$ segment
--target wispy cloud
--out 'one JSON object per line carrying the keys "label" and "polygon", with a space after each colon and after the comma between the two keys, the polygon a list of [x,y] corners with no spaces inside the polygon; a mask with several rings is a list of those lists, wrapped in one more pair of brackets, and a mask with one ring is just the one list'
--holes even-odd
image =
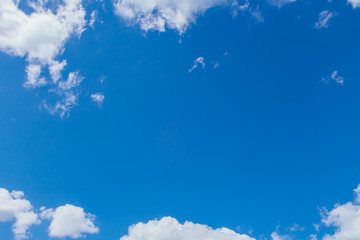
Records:
{"label": "wispy cloud", "polygon": [[315,24],[314,27],[318,29],[325,28],[327,28],[329,25],[329,21],[337,14],[332,12],[329,11],[329,10],[325,10],[321,12],[320,12],[318,20]]}
{"label": "wispy cloud", "polygon": [[330,82],[335,82],[341,85],[345,84],[344,83],[344,78],[341,76],[339,74],[337,70],[336,70],[329,76],[331,77],[326,77],[322,78],[322,81],[327,84],[332,83]]}
{"label": "wispy cloud", "polygon": [[274,5],[280,8],[287,4],[292,3],[297,1],[295,0],[268,0],[268,2],[272,5]]}
{"label": "wispy cloud", "polygon": [[198,57],[198,58],[194,60],[193,66],[189,69],[189,73],[190,73],[194,70],[200,66],[203,70],[206,66],[205,61],[204,62],[204,57]]}

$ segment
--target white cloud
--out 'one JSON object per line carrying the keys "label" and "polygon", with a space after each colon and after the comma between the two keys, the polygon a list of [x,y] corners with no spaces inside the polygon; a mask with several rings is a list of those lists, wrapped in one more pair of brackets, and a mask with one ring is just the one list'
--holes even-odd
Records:
{"label": "white cloud", "polygon": [[348,3],[352,5],[353,8],[359,8],[360,6],[360,0],[348,0]]}
{"label": "white cloud", "polygon": [[339,84],[343,85],[344,83],[344,78],[341,76],[339,74],[337,70],[333,71],[333,72],[330,77],[326,77],[322,79],[323,82],[328,84],[332,81],[334,81]]}
{"label": "white cloud", "polygon": [[264,22],[264,18],[262,13],[259,8],[260,8],[258,4],[257,7],[253,9],[250,9],[249,11],[251,15],[255,20],[258,23]]}
{"label": "white cloud", "polygon": [[58,114],[62,118],[68,115],[70,110],[76,105],[78,100],[79,92],[78,88],[84,78],[77,72],[70,72],[66,81],[59,81],[53,89],[49,90],[57,95],[57,99],[56,103],[52,105],[45,101],[43,102],[42,106],[52,114]]}
{"label": "white cloud", "polygon": [[193,66],[189,69],[189,72],[191,72],[200,66],[201,66],[202,69],[204,69],[206,65],[204,59],[204,57],[198,57],[198,58],[194,60]]}
{"label": "white cloud", "polygon": [[322,28],[327,28],[330,20],[332,18],[335,16],[335,13],[330,12],[327,10],[323,10],[325,11],[320,12],[318,21],[315,23],[314,27],[319,29]]}
{"label": "white cloud", "polygon": [[85,25],[85,11],[82,7],[81,0],[64,0],[65,4],[58,7],[55,14],[49,9],[47,9],[39,3],[35,6],[33,6],[34,10],[31,14],[27,15],[19,8],[13,0],[0,0],[0,50],[12,55],[22,57],[26,55],[28,62],[37,62],[43,65],[51,64],[55,57],[62,52],[65,41],[73,34],[81,35]]}
{"label": "white cloud", "polygon": [[300,231],[301,232],[305,230],[305,227],[300,226],[299,224],[295,223],[295,224],[289,227],[288,230],[291,232],[296,232]]}
{"label": "white cloud", "polygon": [[94,25],[97,19],[98,13],[98,11],[96,10],[92,12],[90,16],[89,25],[90,27],[94,28]]}
{"label": "white cloud", "polygon": [[61,72],[67,64],[66,60],[63,60],[61,63],[57,61],[53,61],[49,66],[49,70],[51,77],[52,78],[54,83],[57,83],[58,81],[61,77]]}
{"label": "white cloud", "polygon": [[356,189],[354,189],[355,197],[355,202],[360,204],[360,183]]}
{"label": "white cloud", "polygon": [[310,234],[308,239],[311,240],[318,240],[318,238],[316,234]]}
{"label": "white cloud", "polygon": [[[26,57],[28,64],[26,68],[27,79],[23,86],[31,88],[41,87],[48,84],[50,91],[66,97],[59,100],[55,107],[45,107],[52,112],[56,112],[63,116],[76,102],[77,95],[68,91],[71,87],[69,81],[75,76],[80,80],[78,73],[70,73],[67,81],[59,81],[61,78],[61,72],[66,65],[66,60],[61,61],[55,60],[63,53],[65,44],[71,36],[80,36],[84,29],[86,23],[85,18],[86,13],[81,4],[82,0],[65,0],[56,7],[58,8],[54,11],[44,6],[47,1],[38,1],[30,3],[31,13],[27,14],[22,11],[14,0],[0,0],[0,50],[12,56]],[[48,81],[40,75],[45,68],[48,68],[52,81]]]}
{"label": "white cloud", "polygon": [[297,0],[268,0],[268,2],[272,5],[274,5],[280,8],[285,5],[289,3],[297,2],[295,1]]}
{"label": "white cloud", "polygon": [[342,205],[338,204],[329,212],[325,211],[322,221],[325,225],[329,227],[329,226],[336,227],[336,231],[333,235],[328,234],[324,236],[323,240],[356,240],[360,239],[360,206],[358,200],[360,196],[359,194],[360,184],[359,187],[353,191],[356,193],[355,202],[349,202]]}
{"label": "white cloud", "polygon": [[41,73],[41,70],[42,66],[38,64],[29,64],[26,68],[27,78],[27,80],[24,84],[25,87],[31,87],[33,88],[43,86],[47,84],[47,83],[44,77],[40,77]]}
{"label": "white cloud", "polygon": [[241,3],[238,2],[238,0],[234,0],[236,1],[233,1],[232,5],[233,17],[236,17],[238,15],[239,11],[242,12],[243,12],[249,9],[250,4],[248,0],[241,0]]}
{"label": "white cloud", "polygon": [[292,240],[293,238],[291,236],[287,235],[279,235],[276,231],[271,234],[271,239],[274,240]]}
{"label": "white cloud", "polygon": [[260,23],[264,21],[264,18],[261,11],[258,9],[260,8],[259,5],[254,6],[250,6],[250,4],[248,0],[241,0],[241,3],[240,3],[236,0],[232,2],[232,9],[233,17],[235,18],[239,13],[240,12],[244,14],[245,13],[249,13],[255,21],[256,23]]}
{"label": "white cloud", "polygon": [[94,102],[98,104],[100,107],[103,103],[105,98],[104,94],[100,93],[94,93],[96,94],[91,94],[91,96],[90,96],[93,101]]}
{"label": "white cloud", "polygon": [[48,229],[50,238],[51,237],[63,238],[68,237],[73,239],[85,237],[85,233],[92,234],[99,233],[99,229],[93,223],[95,216],[89,213],[85,213],[83,208],[75,206],[68,204],[54,209],[46,209],[42,208],[42,211],[40,215],[43,219],[52,220]]}
{"label": "white cloud", "polygon": [[162,240],[176,239],[177,240],[220,240],[254,240],[254,239],[244,234],[239,234],[227,228],[213,229],[206,225],[197,224],[187,221],[183,224],[179,223],[176,219],[169,217],[164,217],[163,219],[150,221],[147,223],[139,223],[130,227],[128,235],[122,237],[120,240],[147,240],[151,239]]}
{"label": "white cloud", "polygon": [[15,221],[12,228],[13,232],[15,236],[15,239],[19,240],[27,238],[27,232],[30,226],[35,224],[39,224],[40,222],[36,213],[34,213],[33,208],[31,204],[27,199],[23,199],[24,195],[23,192],[17,191],[10,192],[4,188],[0,188],[0,222]]}
{"label": "white cloud", "polygon": [[227,0],[150,0],[146,1],[142,0],[114,0],[115,13],[122,18],[132,24],[139,24],[140,28],[146,31],[155,30],[162,32],[166,30],[166,28],[172,29],[182,33],[188,29],[189,25],[195,22],[197,16],[202,14],[210,8],[223,4],[227,4]]}

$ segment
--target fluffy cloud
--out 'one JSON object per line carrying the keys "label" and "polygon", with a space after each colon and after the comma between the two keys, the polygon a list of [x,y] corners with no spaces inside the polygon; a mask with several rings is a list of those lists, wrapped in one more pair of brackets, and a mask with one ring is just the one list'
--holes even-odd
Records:
{"label": "fluffy cloud", "polygon": [[322,11],[319,15],[319,18],[317,22],[315,23],[314,27],[319,29],[322,28],[327,28],[330,20],[332,18],[335,16],[335,13],[330,12],[327,10]]}
{"label": "fluffy cloud", "polygon": [[27,239],[27,232],[30,226],[35,224],[39,224],[40,222],[36,213],[34,213],[33,208],[30,202],[22,197],[24,197],[23,192],[17,191],[10,192],[6,189],[0,188],[0,222],[15,221],[12,228],[16,240]]}
{"label": "fluffy cloud", "polygon": [[[76,76],[79,80],[78,73],[70,73],[67,81],[61,82],[61,72],[66,65],[66,60],[58,61],[57,58],[61,55],[64,50],[64,45],[71,36],[80,36],[83,31],[86,24],[85,17],[86,12],[82,6],[81,0],[65,0],[59,5],[55,11],[45,7],[46,1],[36,1],[30,3],[31,13],[27,14],[20,9],[14,0],[0,0],[0,50],[12,56],[26,57],[28,64],[26,68],[27,79],[23,86],[30,88],[34,88],[41,87],[45,85],[49,86],[50,92],[54,92],[62,97],[53,107],[47,107],[45,108],[64,116],[76,102],[77,95],[64,90],[62,86],[66,85],[68,81]],[[47,67],[52,81],[49,81],[42,77],[42,72]]]}
{"label": "fluffy cloud", "polygon": [[148,31],[150,30],[165,31],[166,27],[182,33],[186,31],[190,24],[195,22],[197,16],[204,13],[208,9],[222,4],[226,4],[228,0],[151,0],[147,1],[139,0],[114,0],[115,13],[119,16],[129,22],[139,24],[142,30]]}
{"label": "fluffy cloud", "polygon": [[324,236],[323,240],[344,240],[342,239],[351,240],[356,240],[360,239],[360,204],[358,200],[360,199],[360,185],[354,191],[356,195],[354,202],[349,202],[345,204],[341,205],[340,204],[336,205],[330,212],[325,211],[322,221],[327,227],[331,226],[336,227],[336,232],[332,235],[328,234]]}
{"label": "fluffy cloud", "polygon": [[357,8],[360,7],[360,0],[348,0],[348,3],[352,5],[353,8]]}
{"label": "fluffy cloud", "polygon": [[122,237],[120,240],[147,240],[151,239],[162,240],[176,239],[177,240],[205,240],[209,239],[214,240],[255,240],[248,236],[243,234],[239,234],[229,229],[225,228],[213,229],[206,225],[196,224],[188,221],[181,225],[176,219],[169,217],[165,217],[160,220],[154,220],[147,223],[139,223],[130,227],[128,235]]}
{"label": "fluffy cloud", "polygon": [[28,231],[30,227],[35,224],[40,224],[40,218],[43,219],[52,220],[48,229],[50,237],[58,237],[60,238],[69,237],[74,239],[84,237],[86,233],[92,234],[100,232],[93,222],[95,216],[84,212],[83,208],[74,206],[69,204],[56,208],[55,210],[42,208],[40,209],[41,213],[39,215],[34,211],[30,201],[24,199],[24,193],[20,191],[16,191],[10,192],[4,188],[0,188],[0,222],[7,222],[14,221],[12,228],[16,240],[28,239]]}
{"label": "fluffy cloud", "polygon": [[13,0],[0,0],[0,30],[0,50],[12,55],[21,57],[26,56],[30,63],[35,62],[44,65],[49,65],[58,64],[53,60],[58,54],[62,52],[65,42],[73,34],[80,36],[84,28],[86,22],[84,18],[86,13],[81,4],[81,0],[65,0],[63,5],[59,6],[55,14],[50,9],[46,9],[40,1],[30,5],[33,9],[32,13],[28,15],[23,12],[16,4]]}
{"label": "fluffy cloud", "polygon": [[94,225],[93,221],[95,216],[89,213],[85,213],[83,208],[74,206],[69,204],[67,204],[54,209],[47,209],[41,208],[42,211],[40,215],[43,219],[51,220],[51,223],[48,229],[50,237],[55,237],[62,238],[69,237],[73,239],[78,238],[84,237],[84,234],[88,233],[91,234],[99,233],[99,229]]}

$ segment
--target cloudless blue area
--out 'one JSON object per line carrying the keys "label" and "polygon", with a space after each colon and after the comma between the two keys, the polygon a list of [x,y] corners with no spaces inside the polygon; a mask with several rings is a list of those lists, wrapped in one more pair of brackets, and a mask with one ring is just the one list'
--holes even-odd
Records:
{"label": "cloudless blue area", "polygon": [[[61,119],[39,108],[44,92],[23,87],[26,61],[0,53],[0,184],[8,190],[22,190],[35,207],[55,207],[68,203],[84,207],[85,211],[96,215],[96,224],[101,230],[99,234],[88,235],[87,239],[118,239],[126,233],[129,226],[135,223],[168,216],[205,224],[215,228],[224,226],[243,233],[253,230],[253,236],[268,235],[280,224],[282,231],[295,223],[306,227],[309,233],[314,232],[312,224],[320,221],[318,208],[353,199],[352,189],[359,183],[360,89],[360,10],[354,10],[344,1],[329,3],[325,1],[300,1],[280,9],[261,3],[265,22],[257,23],[248,15],[240,15],[233,19],[228,8],[213,8],[197,19],[196,23],[181,37],[174,31],[142,33],[139,28],[128,26],[112,14],[111,3],[106,3],[107,11],[100,12],[101,23],[97,22],[94,29],[88,28],[79,39],[70,39],[62,58],[67,59],[68,65],[65,72],[80,69],[85,78],[81,88],[84,93],[104,92],[105,100],[102,108],[91,102],[89,94],[84,94],[68,118]],[[329,9],[339,12],[326,29],[313,28],[319,12]],[[335,69],[345,78],[344,85],[321,82],[322,78],[330,76]],[[10,224],[0,224],[1,240],[13,239]],[[31,233],[39,239],[48,239],[43,225],[31,227]],[[198,68],[189,74],[194,59],[203,56],[207,64],[205,69]],[[212,61],[220,64],[220,68],[212,68]]]}

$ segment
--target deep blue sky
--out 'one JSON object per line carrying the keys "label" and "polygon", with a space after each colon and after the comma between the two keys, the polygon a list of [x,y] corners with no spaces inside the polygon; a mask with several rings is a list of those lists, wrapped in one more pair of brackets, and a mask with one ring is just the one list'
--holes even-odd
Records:
{"label": "deep blue sky", "polygon": [[[278,8],[260,2],[265,22],[257,23],[250,17],[242,14],[233,19],[228,8],[217,7],[209,10],[182,36],[172,29],[162,33],[155,31],[145,33],[135,26],[128,26],[112,13],[111,3],[106,2],[107,11],[100,11],[99,18],[104,21],[85,31],[79,39],[71,37],[62,56],[69,62],[66,71],[80,70],[84,77],[81,92],[102,91],[106,98],[100,109],[85,93],[66,118],[50,114],[39,106],[46,92],[42,90],[24,88],[26,61],[0,52],[0,185],[5,188],[23,191],[35,207],[54,207],[71,202],[96,215],[96,224],[101,230],[99,234],[88,235],[87,239],[119,239],[131,224],[171,215],[182,222],[186,220],[203,223],[216,228],[223,226],[243,232],[254,230],[253,236],[268,235],[279,225],[284,228],[297,223],[313,232],[312,224],[321,222],[318,207],[327,206],[351,200],[353,188],[359,183],[360,89],[360,31],[360,12],[342,1],[333,2],[304,0]],[[329,9],[338,13],[331,21],[328,28],[318,29],[313,27],[320,12]],[[335,70],[344,78],[344,84],[322,82]],[[1,240],[13,239],[9,224],[0,224]],[[194,60],[200,56],[204,57],[207,67],[189,72]],[[32,228],[33,235],[40,239],[48,239],[42,225]],[[212,68],[212,61],[220,63],[220,68]],[[103,84],[98,81],[101,77],[105,79]]]}

